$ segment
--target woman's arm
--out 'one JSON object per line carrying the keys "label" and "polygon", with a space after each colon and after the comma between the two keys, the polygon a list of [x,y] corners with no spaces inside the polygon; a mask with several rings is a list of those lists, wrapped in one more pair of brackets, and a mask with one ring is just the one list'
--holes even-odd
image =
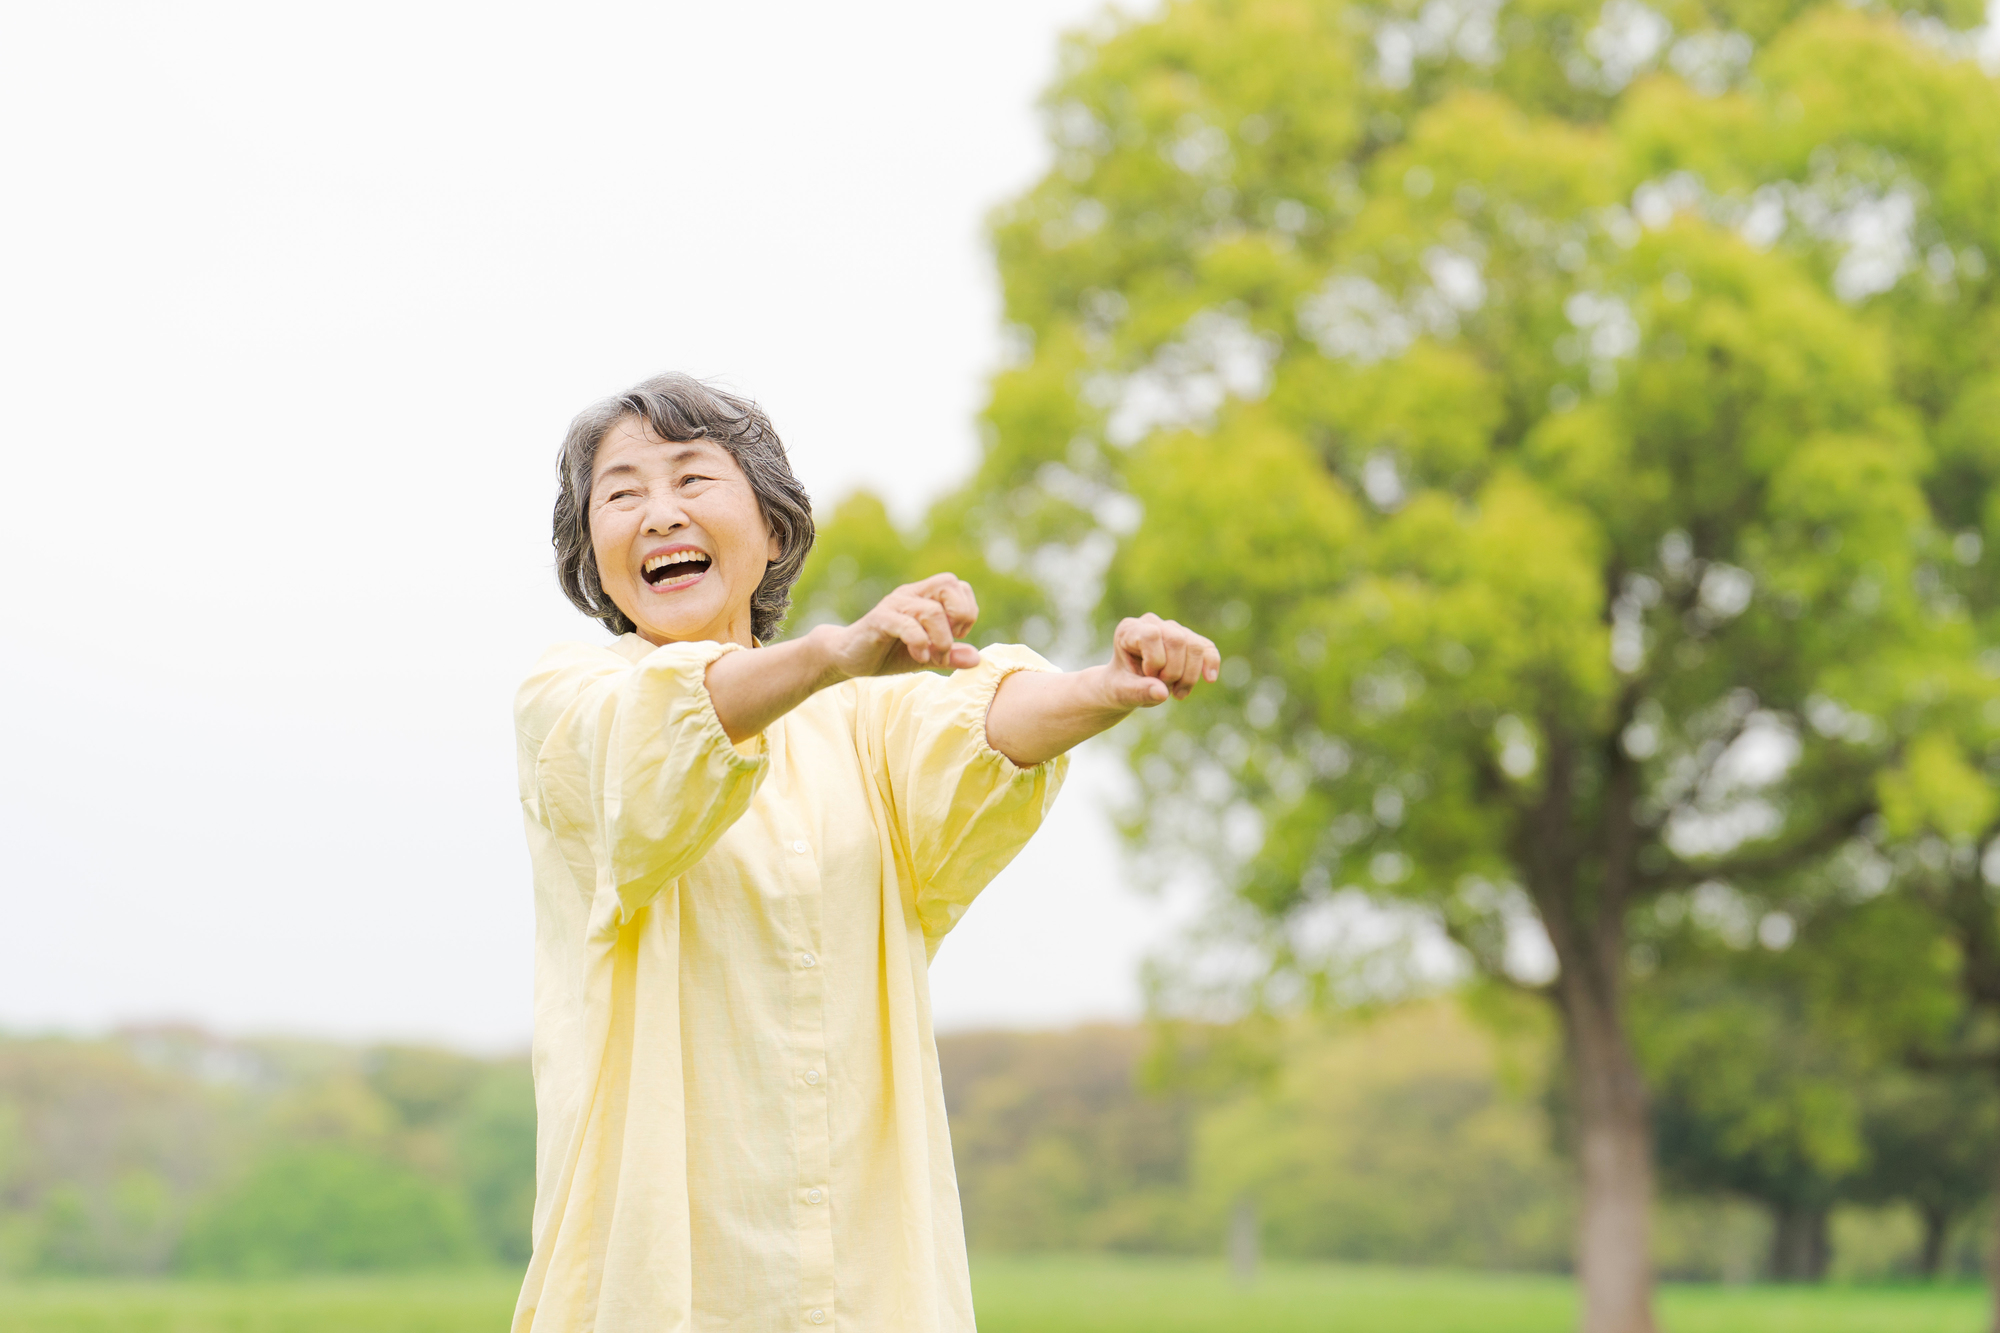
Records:
{"label": "woman's arm", "polygon": [[1217,680],[1221,657],[1212,642],[1180,625],[1150,614],[1121,621],[1114,632],[1110,663],[1072,673],[1016,672],[1004,679],[988,711],[986,725],[988,744],[1019,766],[1031,767],[1063,753],[1084,740],[1111,727],[1135,709],[1186,698],[1197,683]]}
{"label": "woman's arm", "polygon": [[800,639],[767,647],[725,653],[708,667],[706,678],[710,699],[727,735],[735,743],[757,734],[819,690],[853,677],[898,674],[936,665],[961,669],[978,665],[980,655],[972,645],[957,641],[977,619],[977,604],[970,585],[946,572],[894,590],[863,618],[848,626],[820,626]]}

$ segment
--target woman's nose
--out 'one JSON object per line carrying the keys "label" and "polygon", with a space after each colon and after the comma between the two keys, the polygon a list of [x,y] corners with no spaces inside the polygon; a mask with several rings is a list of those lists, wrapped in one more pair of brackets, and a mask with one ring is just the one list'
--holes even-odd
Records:
{"label": "woman's nose", "polygon": [[650,535],[665,535],[687,524],[686,514],[676,498],[669,496],[651,498],[646,510],[644,531]]}

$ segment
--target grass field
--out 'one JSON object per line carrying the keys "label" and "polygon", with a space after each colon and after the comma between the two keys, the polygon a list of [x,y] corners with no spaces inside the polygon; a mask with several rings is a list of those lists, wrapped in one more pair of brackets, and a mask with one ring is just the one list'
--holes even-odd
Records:
{"label": "grass field", "polygon": [[[1575,1304],[1569,1283],[1555,1278],[1305,1265],[1268,1265],[1248,1290],[1236,1287],[1218,1263],[1093,1257],[976,1259],[974,1279],[982,1333],[1564,1333],[1573,1327]],[[506,1327],[518,1278],[510,1273],[309,1279],[273,1283],[137,1282],[0,1284],[0,1329],[7,1333],[493,1333]],[[1660,1301],[1665,1333],[1979,1333],[1987,1302],[1982,1289],[1964,1287],[1666,1288]]]}

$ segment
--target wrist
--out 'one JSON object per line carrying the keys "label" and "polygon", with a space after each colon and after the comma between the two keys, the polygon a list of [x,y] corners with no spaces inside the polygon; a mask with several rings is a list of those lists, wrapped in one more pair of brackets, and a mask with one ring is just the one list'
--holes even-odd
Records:
{"label": "wrist", "polygon": [[1077,673],[1085,679],[1085,696],[1093,710],[1114,719],[1121,719],[1136,709],[1136,704],[1128,700],[1118,687],[1117,672],[1112,665],[1100,664]]}
{"label": "wrist", "polygon": [[811,687],[815,692],[849,679],[849,675],[841,667],[837,649],[840,638],[845,632],[841,626],[826,624],[809,631],[802,641],[809,657]]}

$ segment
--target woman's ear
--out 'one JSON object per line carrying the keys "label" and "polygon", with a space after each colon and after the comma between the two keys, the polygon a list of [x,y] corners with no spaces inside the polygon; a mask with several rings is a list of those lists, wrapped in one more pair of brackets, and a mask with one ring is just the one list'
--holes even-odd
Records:
{"label": "woman's ear", "polygon": [[776,563],[784,554],[783,542],[776,532],[771,531],[767,541],[767,563]]}

